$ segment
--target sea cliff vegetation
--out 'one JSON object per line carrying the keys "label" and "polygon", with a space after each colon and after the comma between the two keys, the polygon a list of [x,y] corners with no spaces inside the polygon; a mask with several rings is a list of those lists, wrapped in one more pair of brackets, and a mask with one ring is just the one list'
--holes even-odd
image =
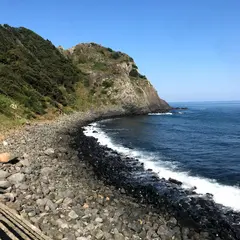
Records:
{"label": "sea cliff vegetation", "polygon": [[34,32],[23,27],[16,28],[5,24],[0,26],[0,117],[1,127],[24,123],[27,119],[42,118],[51,118],[61,113],[66,113],[78,110],[84,111],[88,109],[93,109],[105,106],[118,106],[123,109],[127,110],[132,109],[143,109],[150,112],[152,107],[165,109],[169,107],[166,102],[160,99],[155,90],[145,76],[141,75],[133,59],[126,54],[119,52],[113,50],[94,43],[80,44],[70,49],[65,50],[61,47],[56,48],[48,39],[46,40]]}

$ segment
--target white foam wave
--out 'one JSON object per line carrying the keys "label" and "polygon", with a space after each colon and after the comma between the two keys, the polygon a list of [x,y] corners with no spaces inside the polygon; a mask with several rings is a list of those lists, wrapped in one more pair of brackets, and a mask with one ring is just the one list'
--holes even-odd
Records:
{"label": "white foam wave", "polygon": [[157,115],[155,116],[162,115],[173,115],[173,113],[168,112],[166,113],[148,113],[148,115],[154,115],[152,116]]}
{"label": "white foam wave", "polygon": [[213,194],[213,198],[215,202],[231,208],[236,211],[240,211],[240,188],[233,186],[229,186],[221,184],[212,179],[203,178],[198,176],[191,176],[188,172],[178,171],[176,165],[169,162],[161,161],[161,159],[157,156],[152,153],[130,149],[119,144],[115,144],[107,135],[107,134],[98,127],[96,123],[94,123],[84,128],[84,132],[86,136],[92,136],[98,139],[99,143],[112,149],[118,151],[118,152],[127,156],[139,159],[139,161],[144,163],[145,169],[151,169],[158,174],[160,178],[164,178],[167,179],[172,178],[182,182],[184,188],[188,188],[197,187],[196,192],[200,194],[204,194],[209,193]]}

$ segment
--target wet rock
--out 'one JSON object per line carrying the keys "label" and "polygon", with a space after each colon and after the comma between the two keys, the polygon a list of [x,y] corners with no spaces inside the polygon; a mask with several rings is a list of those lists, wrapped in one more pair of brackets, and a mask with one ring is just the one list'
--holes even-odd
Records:
{"label": "wet rock", "polygon": [[175,184],[180,185],[182,185],[182,182],[175,179],[169,178],[168,181]]}

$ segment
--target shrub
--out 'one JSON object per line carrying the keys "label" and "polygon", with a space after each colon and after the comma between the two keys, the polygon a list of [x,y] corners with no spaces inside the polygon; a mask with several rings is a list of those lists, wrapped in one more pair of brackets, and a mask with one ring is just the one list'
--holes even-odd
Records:
{"label": "shrub", "polygon": [[147,79],[145,75],[143,75],[139,74],[139,77],[143,79]]}
{"label": "shrub", "polygon": [[[65,105],[69,103],[68,95],[74,91],[74,84],[79,80],[79,72],[69,59],[63,56],[53,44],[49,40],[45,40],[34,32],[25,28],[13,28],[7,25],[0,26],[0,88],[2,94],[11,98],[15,102],[17,102],[37,114],[44,114],[47,105],[43,98],[46,96],[53,100],[48,102],[51,106],[55,101]],[[60,86],[64,86],[65,90],[61,89]]]}
{"label": "shrub", "polygon": [[92,67],[96,70],[99,70],[104,71],[108,68],[107,67],[106,63],[101,62],[97,62],[93,64],[95,65]]}
{"label": "shrub", "polygon": [[103,87],[105,88],[109,88],[113,86],[113,81],[108,81],[106,80],[102,82]]}
{"label": "shrub", "polygon": [[137,69],[139,68],[134,64],[132,64],[132,68]]}
{"label": "shrub", "polygon": [[107,90],[106,89],[102,89],[101,92],[101,94],[105,95],[106,93],[107,95]]}
{"label": "shrub", "polygon": [[132,69],[129,74],[131,77],[138,77],[139,75],[138,71],[136,69]]}
{"label": "shrub", "polygon": [[134,59],[131,57],[129,57],[129,61],[132,62],[134,62]]}
{"label": "shrub", "polygon": [[115,60],[120,58],[121,56],[122,55],[118,52],[113,52],[111,56],[114,60],[115,58]]}
{"label": "shrub", "polygon": [[111,48],[107,48],[107,49],[109,52],[113,52],[113,50]]}

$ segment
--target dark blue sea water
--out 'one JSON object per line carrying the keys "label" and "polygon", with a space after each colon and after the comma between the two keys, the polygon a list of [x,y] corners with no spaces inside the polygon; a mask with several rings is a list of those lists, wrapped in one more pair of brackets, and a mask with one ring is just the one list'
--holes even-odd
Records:
{"label": "dark blue sea water", "polygon": [[95,135],[101,144],[107,145],[124,154],[134,157],[145,163],[146,168],[152,168],[161,177],[170,178],[174,178],[183,182],[185,188],[196,186],[199,193],[203,194],[208,192],[213,194],[215,201],[236,210],[240,210],[240,106],[240,102],[204,102],[202,103],[172,103],[171,105],[175,107],[179,106],[188,107],[188,110],[176,110],[170,113],[164,114],[121,118],[99,122],[93,126],[99,131]]}

